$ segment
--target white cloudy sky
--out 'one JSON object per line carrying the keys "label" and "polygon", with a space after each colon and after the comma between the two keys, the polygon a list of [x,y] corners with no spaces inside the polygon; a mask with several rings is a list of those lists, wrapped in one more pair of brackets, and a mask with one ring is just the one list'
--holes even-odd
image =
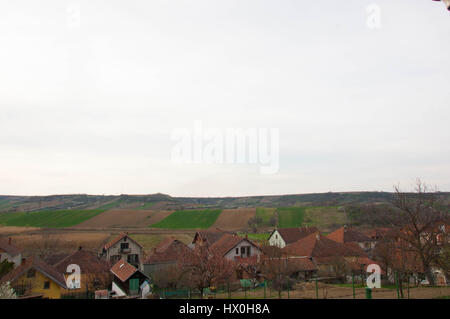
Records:
{"label": "white cloudy sky", "polygon": [[[366,190],[390,190],[397,182],[407,187],[418,177],[444,191],[450,191],[450,15],[442,4],[431,1],[391,0],[302,1],[298,0],[197,0],[47,1],[1,0],[0,6],[0,194],[40,194],[73,193],[109,194],[131,193],[136,194],[161,192],[173,195],[198,196],[220,196]],[[173,143],[169,135],[177,128],[192,129],[195,120],[210,128],[278,128],[280,133],[280,168],[277,174],[262,176],[257,165],[174,164],[170,158]],[[381,29],[368,29],[366,8],[373,2],[381,8]]]}

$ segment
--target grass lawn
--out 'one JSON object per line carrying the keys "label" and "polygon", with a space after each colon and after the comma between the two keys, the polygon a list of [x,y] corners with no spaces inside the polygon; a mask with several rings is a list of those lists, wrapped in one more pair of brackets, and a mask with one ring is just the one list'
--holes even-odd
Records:
{"label": "grass lawn", "polygon": [[208,228],[213,225],[219,216],[222,210],[218,209],[207,209],[203,210],[192,210],[176,211],[167,217],[160,221],[150,226],[150,227],[170,229],[204,229]]}
{"label": "grass lawn", "polygon": [[71,227],[91,218],[103,212],[105,210],[98,209],[94,210],[66,210],[50,211],[32,212],[4,213],[0,213],[0,225],[9,226],[35,227],[52,228]]}
{"label": "grass lawn", "polygon": [[261,217],[264,225],[269,225],[269,222],[270,220],[274,215],[276,209],[274,208],[256,208],[256,215],[257,217]]}
{"label": "grass lawn", "polygon": [[302,226],[306,209],[306,207],[279,207],[281,208],[277,208],[276,212],[278,213],[278,227],[281,228],[299,227]]}

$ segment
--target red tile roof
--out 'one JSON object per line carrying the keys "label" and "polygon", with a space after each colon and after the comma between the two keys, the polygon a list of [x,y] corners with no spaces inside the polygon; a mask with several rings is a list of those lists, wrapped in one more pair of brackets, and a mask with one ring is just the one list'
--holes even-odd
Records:
{"label": "red tile roof", "polygon": [[183,243],[173,238],[168,238],[170,239],[165,240],[159,244],[151,254],[145,259],[144,264],[149,264],[169,262],[175,262],[179,259],[184,255],[192,252],[190,248],[189,248]]}
{"label": "red tile roof", "polygon": [[327,235],[328,238],[340,243],[357,242],[365,242],[372,241],[372,239],[360,232],[344,226],[333,232]]}
{"label": "red tile roof", "polygon": [[55,268],[36,257],[31,257],[24,260],[20,266],[14,269],[1,278],[0,282],[13,282],[23,274],[30,269],[34,269],[53,281],[63,288],[67,288],[66,284],[65,279],[62,272],[60,272]]}
{"label": "red tile roof", "polygon": [[73,264],[79,265],[82,274],[88,274],[101,273],[108,272],[111,266],[109,262],[104,260],[100,258],[94,253],[84,249],[80,249],[75,252],[60,261],[53,266],[60,272],[65,273],[68,265]]}
{"label": "red tile roof", "polygon": [[283,248],[282,251],[288,255],[295,256],[320,257],[345,256],[365,256],[364,252],[360,251],[357,251],[337,242],[334,241],[324,236],[318,232],[312,234],[289,245]]}
{"label": "red tile roof", "polygon": [[[319,232],[317,231],[319,230],[315,227],[298,227],[294,228],[282,228],[276,229],[283,239],[287,245],[294,242],[299,240],[313,233]],[[272,235],[275,230],[271,233],[271,237]]]}
{"label": "red tile roof", "polygon": [[195,235],[192,243],[196,243],[200,240],[210,245],[214,244],[217,241],[224,235],[227,234],[234,234],[234,233],[221,230],[222,229],[215,229],[217,230],[197,231]]}
{"label": "red tile roof", "polygon": [[306,257],[281,257],[277,258],[268,258],[264,259],[263,263],[267,263],[269,262],[273,265],[281,265],[286,267],[286,266],[294,272],[305,271],[313,271],[317,270],[317,267],[315,263],[310,258]]}
{"label": "red tile roof", "polygon": [[11,239],[9,238],[0,237],[0,251],[6,252],[7,253],[13,257],[18,255],[21,253],[20,249],[13,244]]}
{"label": "red tile roof", "polygon": [[138,271],[138,269],[133,266],[125,261],[124,259],[120,259],[115,265],[113,265],[110,271],[118,278],[123,282],[127,281],[132,275]]}
{"label": "red tile roof", "polygon": [[142,248],[142,245],[141,245],[130,237],[127,235],[129,234],[124,232],[118,235],[118,236],[108,243],[104,245],[104,249],[107,250],[113,246],[118,242],[125,237],[126,237],[131,241],[132,241],[138,245]]}
{"label": "red tile roof", "polygon": [[258,245],[257,245],[252,241],[247,238],[240,237],[236,235],[226,234],[225,234],[217,241],[212,245],[210,246],[210,250],[211,252],[216,253],[220,256],[224,256],[226,254],[242,241],[246,241],[256,248],[260,249]]}

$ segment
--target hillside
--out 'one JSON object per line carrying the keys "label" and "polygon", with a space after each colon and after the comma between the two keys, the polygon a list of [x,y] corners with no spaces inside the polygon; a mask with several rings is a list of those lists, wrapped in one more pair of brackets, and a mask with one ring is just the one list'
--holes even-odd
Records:
{"label": "hillside", "polygon": [[[80,210],[88,210],[99,209],[103,210],[118,209],[173,210],[211,208],[230,209],[252,207],[279,207],[302,206],[339,206],[374,203],[387,203],[391,202],[393,194],[388,192],[329,192],[323,193],[284,195],[253,196],[245,197],[173,197],[165,194],[135,195],[88,195],[84,194],[39,196],[0,196],[0,212],[24,212],[73,209]],[[444,197],[445,201],[450,202],[450,192],[443,192],[438,195]]]}

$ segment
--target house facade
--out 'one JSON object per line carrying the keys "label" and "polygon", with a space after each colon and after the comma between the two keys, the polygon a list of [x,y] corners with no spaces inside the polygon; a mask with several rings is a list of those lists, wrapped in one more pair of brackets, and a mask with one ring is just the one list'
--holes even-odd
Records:
{"label": "house facade", "polygon": [[280,248],[283,248],[290,244],[295,242],[309,235],[318,231],[318,229],[314,227],[297,227],[295,228],[281,228],[273,230],[269,237],[268,241],[270,246],[276,246]]}
{"label": "house facade", "polygon": [[225,234],[222,238],[210,246],[211,251],[215,252],[229,260],[235,260],[256,257],[261,256],[262,252],[261,248],[252,241],[247,238],[240,237],[235,235]]}
{"label": "house facade", "polygon": [[54,267],[47,264],[41,260],[35,257],[28,258],[18,267],[14,269],[0,279],[0,282],[9,282],[19,296],[40,296],[44,298],[55,299],[59,299],[67,290],[67,286],[63,274],[57,271]]}
{"label": "house facade", "polygon": [[114,264],[123,259],[130,264],[140,269],[142,265],[143,251],[143,247],[136,241],[129,237],[127,233],[122,233],[110,242],[103,246],[100,256],[108,261],[112,264]]}
{"label": "house facade", "polygon": [[115,265],[113,265],[110,271],[114,276],[112,284],[112,293],[113,297],[119,298],[124,297],[138,297],[145,298],[151,291],[151,279],[138,269],[124,260],[123,259],[118,261]]}
{"label": "house facade", "polygon": [[19,248],[18,248],[12,243],[12,239],[10,238],[11,237],[7,238],[0,237],[0,262],[4,262],[2,261],[6,260],[9,262],[14,264],[14,267],[17,267],[21,265],[22,259],[22,254]]}

